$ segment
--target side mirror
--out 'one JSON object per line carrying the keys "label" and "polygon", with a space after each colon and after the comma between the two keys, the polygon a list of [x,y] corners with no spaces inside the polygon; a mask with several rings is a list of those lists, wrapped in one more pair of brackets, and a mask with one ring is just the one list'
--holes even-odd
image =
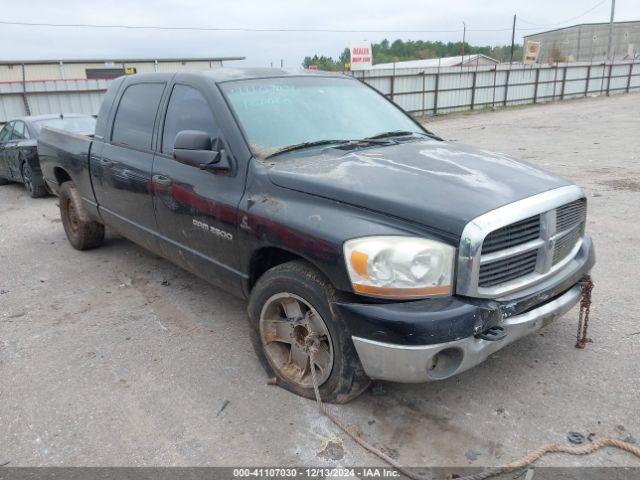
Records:
{"label": "side mirror", "polygon": [[214,149],[210,136],[207,132],[194,130],[185,130],[179,132],[176,136],[174,143],[174,159],[179,162],[202,169],[219,170],[225,170],[230,168],[224,151],[221,147],[221,142],[218,138]]}

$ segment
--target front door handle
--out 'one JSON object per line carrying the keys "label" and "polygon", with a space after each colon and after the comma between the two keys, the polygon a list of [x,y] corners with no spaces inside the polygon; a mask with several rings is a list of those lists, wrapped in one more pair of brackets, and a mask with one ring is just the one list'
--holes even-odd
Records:
{"label": "front door handle", "polygon": [[106,168],[110,168],[113,167],[114,163],[113,161],[106,159],[105,160],[104,158],[100,160],[101,165]]}
{"label": "front door handle", "polygon": [[160,175],[153,175],[152,178],[153,183],[154,183],[161,186],[170,186],[172,182],[170,178]]}

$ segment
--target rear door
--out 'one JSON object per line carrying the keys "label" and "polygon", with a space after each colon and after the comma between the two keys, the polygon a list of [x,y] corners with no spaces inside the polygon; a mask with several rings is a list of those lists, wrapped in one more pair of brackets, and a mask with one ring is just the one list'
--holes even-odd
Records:
{"label": "rear door", "polygon": [[139,81],[128,84],[119,99],[110,129],[105,136],[99,158],[91,155],[91,167],[95,195],[102,215],[106,223],[113,226],[121,233],[132,240],[152,250],[157,250],[157,243],[155,238],[156,226],[152,195],[151,175],[154,153],[152,148],[157,114],[166,83],[162,82]]}
{"label": "rear door", "polygon": [[238,262],[236,251],[237,206],[243,191],[244,177],[238,174],[229,150],[227,156],[232,164],[230,170],[216,172],[204,170],[178,162],[173,157],[174,140],[178,132],[185,130],[196,130],[208,132],[214,142],[220,134],[220,127],[216,119],[213,100],[207,97],[208,91],[188,82],[174,84],[171,91],[159,136],[159,152],[156,157],[153,170],[154,196],[158,229],[164,238],[163,247],[167,255],[186,268],[224,287],[239,288]]}

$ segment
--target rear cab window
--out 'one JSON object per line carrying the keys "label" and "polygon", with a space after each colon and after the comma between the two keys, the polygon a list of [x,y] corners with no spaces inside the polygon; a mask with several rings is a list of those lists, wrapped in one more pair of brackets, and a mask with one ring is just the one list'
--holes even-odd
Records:
{"label": "rear cab window", "polygon": [[114,119],[111,138],[112,143],[149,151],[152,147],[152,141],[156,115],[166,83],[137,83],[127,87],[120,100]]}

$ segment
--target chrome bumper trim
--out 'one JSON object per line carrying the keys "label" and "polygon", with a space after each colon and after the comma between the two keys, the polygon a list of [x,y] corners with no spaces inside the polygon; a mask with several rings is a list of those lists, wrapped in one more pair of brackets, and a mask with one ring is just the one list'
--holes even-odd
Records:
{"label": "chrome bumper trim", "polygon": [[384,343],[357,337],[352,338],[361,362],[368,376],[374,379],[386,380],[395,382],[414,383],[445,379],[471,368],[483,362],[487,357],[511,343],[538,330],[567,312],[579,301],[581,293],[581,285],[576,285],[560,297],[524,314],[509,317],[499,324],[507,330],[506,338],[496,341],[489,341],[473,337],[469,337],[451,342],[422,346],[408,346]]}

